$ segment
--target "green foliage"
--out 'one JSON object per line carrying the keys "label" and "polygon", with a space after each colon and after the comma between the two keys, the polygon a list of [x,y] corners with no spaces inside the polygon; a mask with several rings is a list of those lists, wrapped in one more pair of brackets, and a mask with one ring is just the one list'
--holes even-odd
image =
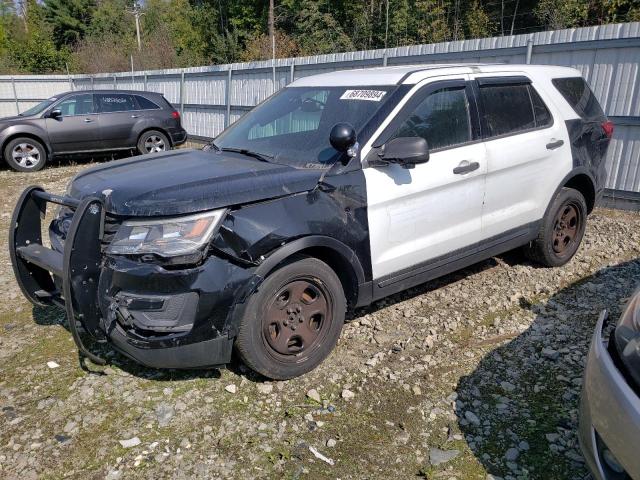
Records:
{"label": "green foliage", "polygon": [[53,40],[58,48],[75,44],[84,37],[87,27],[90,23],[92,14],[95,7],[93,0],[44,0],[44,12],[47,23],[51,26]]}
{"label": "green foliage", "polygon": [[[132,58],[136,69],[168,68],[271,58],[271,40],[268,34],[268,0],[139,0],[141,49],[138,48],[133,10],[136,0],[0,0],[0,73],[41,72],[64,72],[67,63],[71,71],[91,73],[130,70]],[[296,56],[447,41],[550,29],[640,20],[640,4],[637,0],[275,0],[276,56]]]}

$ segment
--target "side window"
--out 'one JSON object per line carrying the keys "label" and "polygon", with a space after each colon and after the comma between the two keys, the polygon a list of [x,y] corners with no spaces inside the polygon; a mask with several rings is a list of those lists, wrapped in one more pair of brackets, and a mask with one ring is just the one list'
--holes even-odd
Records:
{"label": "side window", "polygon": [[488,136],[496,136],[514,133],[524,130],[535,128],[535,118],[528,84],[484,85],[480,87],[480,96],[483,109],[484,122],[488,129]]}
{"label": "side window", "polygon": [[464,86],[438,90],[428,95],[409,115],[399,128],[394,137],[411,137],[415,136],[424,138],[431,150],[453,146],[470,141],[472,137],[468,102]]}
{"label": "side window", "polygon": [[84,94],[82,95],[75,95],[60,102],[56,108],[62,112],[62,116],[68,116],[85,115],[94,113],[93,94]]}
{"label": "side window", "polygon": [[143,96],[135,95],[135,98],[138,105],[138,108],[142,110],[147,110],[160,109],[160,108],[157,104]]}
{"label": "side window", "polygon": [[313,90],[304,93],[299,97],[295,97],[292,101],[290,110],[274,120],[264,125],[258,124],[251,128],[248,134],[248,139],[252,140],[290,134],[315,131],[319,128],[320,122],[325,105],[328,99],[329,90]]}
{"label": "side window", "polygon": [[97,103],[100,113],[119,112],[134,110],[136,109],[132,96],[127,94],[96,94]]}
{"label": "side window", "polygon": [[529,90],[534,111],[535,121],[536,127],[539,128],[550,126],[553,122],[552,116],[549,111],[544,102],[537,92],[533,86],[529,85]]}
{"label": "side window", "polygon": [[579,77],[573,77],[571,78],[563,78],[553,79],[552,82],[565,99],[581,118],[589,120],[598,120],[604,117],[604,113],[595,96],[583,78]]}

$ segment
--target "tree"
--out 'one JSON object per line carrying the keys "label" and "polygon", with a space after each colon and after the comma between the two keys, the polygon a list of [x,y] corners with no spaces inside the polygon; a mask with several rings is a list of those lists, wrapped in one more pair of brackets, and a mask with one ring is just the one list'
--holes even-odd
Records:
{"label": "tree", "polygon": [[493,28],[492,23],[489,17],[478,0],[473,0],[473,1],[469,8],[466,18],[467,29],[469,38],[478,38],[490,36],[493,32]]}
{"label": "tree", "polygon": [[91,19],[95,6],[94,0],[44,0],[44,13],[46,21],[50,25],[54,42],[58,48],[65,46],[71,46],[75,44],[84,37],[88,26],[91,22]]}

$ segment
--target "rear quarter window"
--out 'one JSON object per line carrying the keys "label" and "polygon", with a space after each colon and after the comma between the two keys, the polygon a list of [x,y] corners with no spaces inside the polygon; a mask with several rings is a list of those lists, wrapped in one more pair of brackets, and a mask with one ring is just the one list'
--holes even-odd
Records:
{"label": "rear quarter window", "polygon": [[595,96],[584,79],[581,77],[573,77],[569,78],[562,78],[552,79],[553,84],[580,117],[586,120],[598,120],[605,116],[603,111]]}
{"label": "rear quarter window", "polygon": [[134,96],[138,105],[138,108],[142,110],[147,110],[160,109],[160,106],[147,98],[139,95]]}

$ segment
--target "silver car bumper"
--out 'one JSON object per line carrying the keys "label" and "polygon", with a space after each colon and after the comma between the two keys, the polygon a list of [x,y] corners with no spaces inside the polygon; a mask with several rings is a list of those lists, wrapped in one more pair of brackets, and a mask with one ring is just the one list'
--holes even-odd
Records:
{"label": "silver car bumper", "polygon": [[610,450],[632,479],[640,480],[640,398],[630,387],[614,363],[602,337],[602,330],[606,315],[602,314],[599,320],[592,341],[585,372],[580,413],[580,424],[579,439],[586,462],[596,480],[615,480],[626,477],[614,473],[603,461],[601,456],[603,443]]}

